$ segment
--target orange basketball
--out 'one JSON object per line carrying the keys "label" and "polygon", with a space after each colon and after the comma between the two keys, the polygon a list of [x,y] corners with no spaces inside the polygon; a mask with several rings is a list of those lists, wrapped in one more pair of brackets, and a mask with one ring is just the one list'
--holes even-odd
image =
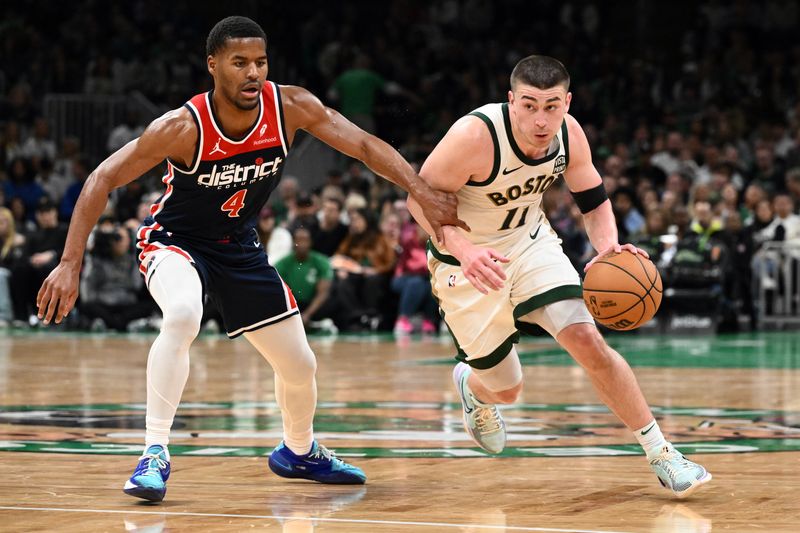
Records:
{"label": "orange basketball", "polygon": [[588,309],[596,321],[614,330],[630,330],[640,327],[654,316],[660,305],[662,297],[662,280],[656,267],[650,260],[641,255],[625,251],[618,254],[614,253],[599,260],[588,269],[583,284],[583,296]]}

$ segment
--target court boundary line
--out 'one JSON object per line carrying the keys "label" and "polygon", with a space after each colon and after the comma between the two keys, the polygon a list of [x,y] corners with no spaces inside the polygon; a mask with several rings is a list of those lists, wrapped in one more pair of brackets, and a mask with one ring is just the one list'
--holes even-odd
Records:
{"label": "court boundary line", "polygon": [[121,514],[154,515],[227,518],[269,519],[276,520],[298,520],[337,523],[350,523],[384,525],[402,525],[420,527],[474,528],[491,529],[509,531],[524,531],[570,533],[629,533],[620,531],[554,528],[538,527],[493,525],[435,522],[427,522],[392,520],[353,519],[322,517],[303,517],[272,515],[261,515],[218,513],[183,512],[167,511],[150,511],[107,509],[78,509],[47,507],[30,507],[0,506],[1,510],[86,513],[107,514]]}

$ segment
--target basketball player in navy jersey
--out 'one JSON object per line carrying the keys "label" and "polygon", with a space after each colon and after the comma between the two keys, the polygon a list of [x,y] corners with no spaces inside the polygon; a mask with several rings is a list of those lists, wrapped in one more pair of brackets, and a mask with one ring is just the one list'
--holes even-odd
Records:
{"label": "basketball player in navy jersey", "polygon": [[139,265],[148,288],[163,313],[163,326],[150,350],[147,368],[147,401],[145,451],[124,490],[127,494],[152,501],[162,501],[170,471],[169,434],[189,371],[189,348],[199,331],[204,292],[213,295],[219,305],[229,337],[245,336],[275,370],[275,395],[283,417],[284,438],[270,456],[268,465],[279,476],[339,484],[364,484],[366,479],[363,471],[336,458],[314,439],[312,426],[316,402],[315,357],[308,344],[294,297],[269,262],[255,231],[256,216],[279,181],[286,157],[298,129],[303,129],[338,150],[365,163],[373,171],[399,185],[415,197],[440,232],[442,225],[454,224],[466,227],[457,217],[455,195],[433,191],[392,147],[358,128],[303,88],[277,85],[267,80],[266,37],[260,25],[245,17],[227,17],[212,28],[207,41],[207,67],[214,80],[214,90],[193,97],[186,105],[153,121],[142,135],[107,158],[87,179],[73,215],[62,261],[45,281],[38,295],[39,316],[45,323],[60,322],[71,310],[77,298],[80,268],[88,235],[104,209],[111,190],[129,183],[162,161],[166,161],[165,190],[138,231]]}

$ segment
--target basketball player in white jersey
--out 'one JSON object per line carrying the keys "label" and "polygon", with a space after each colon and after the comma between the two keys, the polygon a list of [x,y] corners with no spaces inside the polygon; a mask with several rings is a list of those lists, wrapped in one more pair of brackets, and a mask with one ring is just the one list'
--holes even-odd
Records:
{"label": "basketball player in white jersey", "polygon": [[[684,458],[663,436],[626,361],[603,340],[583,302],[580,278],[561,249],[560,242],[541,209],[542,193],[557,180],[563,177],[583,215],[589,239],[598,253],[587,269],[599,258],[620,249],[647,255],[630,244],[620,245],[612,209],[600,177],[592,163],[590,148],[580,124],[568,113],[571,97],[568,72],[559,61],[546,56],[530,56],[520,61],[512,71],[508,103],[484,105],[456,122],[430,155],[419,174],[434,188],[458,193],[460,216],[473,228],[468,234],[455,227],[444,228],[446,247],[429,245],[429,266],[432,276],[432,290],[459,350],[453,378],[463,403],[465,428],[478,445],[492,453],[502,452],[506,442],[505,425],[494,404],[512,404],[522,392],[522,368],[514,345],[526,325],[539,324],[586,370],[600,397],[636,436],[661,484],[683,498],[712,478],[705,468]],[[425,226],[427,222],[413,197],[408,204],[416,219]]]}
{"label": "basketball player in white jersey", "polygon": [[314,439],[313,422],[316,402],[315,357],[308,344],[296,302],[268,259],[254,229],[257,215],[279,181],[284,161],[297,131],[303,129],[338,150],[360,160],[424,202],[426,215],[436,218],[435,225],[464,224],[456,217],[456,200],[453,194],[433,191],[392,147],[358,128],[301,87],[280,86],[267,80],[267,38],[258,23],[244,17],[227,17],[212,28],[207,41],[207,67],[214,80],[214,90],[194,96],[186,105],[152,121],[143,134],[107,158],[89,177],[78,200],[61,262],[46,279],[37,298],[40,319],[59,323],[72,308],[77,297],[79,274],[88,236],[106,205],[110,191],[134,180],[161,161],[166,161],[165,191],[137,232],[140,266],[149,290],[163,312],[163,326],[150,351],[147,366],[147,399],[145,452],[124,488],[125,494],[152,501],[163,500],[170,471],[169,434],[189,371],[189,348],[199,330],[205,292],[215,296],[229,337],[244,336],[272,366],[275,372],[275,396],[283,417],[284,439],[270,455],[268,465],[277,475],[337,484],[364,484],[366,477],[362,470],[336,458]]}

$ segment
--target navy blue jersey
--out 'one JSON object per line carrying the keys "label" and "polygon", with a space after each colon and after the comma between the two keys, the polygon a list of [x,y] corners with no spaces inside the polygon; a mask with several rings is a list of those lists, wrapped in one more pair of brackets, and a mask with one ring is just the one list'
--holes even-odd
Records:
{"label": "navy blue jersey", "polygon": [[247,232],[255,226],[258,213],[279,181],[288,150],[279,87],[271,82],[266,82],[262,88],[259,101],[259,117],[250,130],[240,139],[231,139],[224,134],[211,104],[212,92],[196,95],[185,104],[195,121],[198,131],[198,141],[191,167],[186,167],[167,158],[167,170],[162,180],[166,185],[166,191],[151,207],[150,212],[153,222],[141,228],[139,238],[146,238],[145,232],[163,230],[171,234],[216,240]]}

